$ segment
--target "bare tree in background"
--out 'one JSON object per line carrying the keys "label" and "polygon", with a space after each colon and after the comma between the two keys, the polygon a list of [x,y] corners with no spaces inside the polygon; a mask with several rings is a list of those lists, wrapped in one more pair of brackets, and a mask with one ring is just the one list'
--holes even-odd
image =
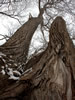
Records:
{"label": "bare tree in background", "polygon": [[[53,7],[57,7],[57,9],[59,9],[58,7],[65,1],[61,0],[49,0],[41,1],[43,0],[38,0],[39,15],[36,17],[30,16],[27,22],[22,25],[6,43],[1,46],[0,47],[0,66],[1,64],[0,71],[0,100],[73,100],[75,99],[74,94],[75,96],[74,78],[75,80],[75,49],[71,39],[70,38],[70,37],[67,30],[65,20],[61,17],[59,16],[55,18],[55,20],[52,18],[56,16],[55,15],[53,16],[50,15],[49,9],[51,9]],[[49,40],[47,48],[42,52],[35,55],[29,60],[26,58],[28,58],[28,54],[29,48],[33,35],[36,30],[39,24],[40,26],[40,28],[43,35],[44,37],[44,30],[46,29],[49,33]],[[48,16],[46,20],[43,18],[43,14],[44,14]],[[53,21],[51,25],[50,24],[51,19]],[[14,80],[13,81],[13,76],[16,79]],[[17,2],[16,0],[14,1]]]}

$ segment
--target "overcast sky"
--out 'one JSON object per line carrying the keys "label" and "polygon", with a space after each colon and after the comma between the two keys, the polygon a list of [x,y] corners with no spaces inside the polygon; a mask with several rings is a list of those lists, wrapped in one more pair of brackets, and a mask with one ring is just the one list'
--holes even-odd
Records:
{"label": "overcast sky", "polygon": [[[1,34],[5,35],[3,34],[10,35],[8,34],[13,33],[21,26],[19,22],[15,19],[8,17],[4,15],[1,15],[0,13],[0,34]],[[28,19],[29,13],[33,14],[31,15],[35,17],[38,15],[39,11],[36,4],[34,6],[34,3],[32,3],[29,8],[26,9],[25,12],[22,13],[22,17],[23,15],[25,16],[21,19],[20,19],[22,22],[22,24],[26,22]],[[73,31],[72,32],[72,34],[74,30],[72,29],[75,27],[75,23],[73,23],[74,18],[73,17],[72,15],[64,13],[63,15],[65,16],[63,16],[66,21],[67,24],[69,24],[69,30]],[[42,36],[41,32],[37,30],[40,30],[38,29],[37,28],[36,35],[33,36],[36,38],[35,41],[36,39],[35,43],[38,45],[42,45],[38,43],[40,42],[37,40],[38,37],[40,39],[39,35],[38,36],[37,32],[39,32],[40,35],[41,34],[41,38]],[[5,44],[5,40],[1,40],[0,41],[0,45],[2,45],[4,42]],[[32,45],[33,43],[35,46],[34,42],[34,38],[32,41]],[[0,39],[2,38],[2,36],[0,36]]]}

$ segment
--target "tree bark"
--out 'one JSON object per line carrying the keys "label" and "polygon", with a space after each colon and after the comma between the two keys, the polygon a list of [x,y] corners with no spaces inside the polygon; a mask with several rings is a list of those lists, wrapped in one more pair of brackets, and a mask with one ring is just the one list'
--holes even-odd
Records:
{"label": "tree bark", "polygon": [[[53,22],[50,29],[49,41],[48,46],[44,52],[38,54],[29,60],[29,61],[26,65],[26,70],[22,75],[19,80],[20,81],[15,82],[11,85],[5,88],[5,89],[0,92],[0,100],[75,100],[73,96],[74,96],[74,92],[73,90],[74,88],[73,83],[75,76],[75,65],[74,61],[75,57],[74,55],[75,53],[73,44],[71,40],[67,31],[65,22],[63,18],[61,17],[57,17]],[[11,46],[9,41],[5,44],[3,45]],[[28,35],[31,37],[32,39],[32,35]],[[34,32],[33,30],[32,33]],[[12,41],[11,44],[13,43]],[[28,47],[29,49],[29,44]]]}
{"label": "tree bark", "polygon": [[[33,17],[29,19],[26,23],[19,28],[14,34],[6,43],[1,46],[0,47],[0,67],[1,65],[0,70],[0,92],[4,91],[6,87],[7,88],[10,84],[11,86],[11,82],[12,84],[16,81],[12,80],[7,79],[9,78],[9,75],[6,73],[10,70],[8,69],[11,68],[14,70],[17,70],[18,67],[18,71],[21,66],[22,68],[22,64],[25,68],[24,64],[25,65],[27,59],[29,48],[31,41],[33,35],[37,28],[40,23],[41,25],[41,23],[43,19],[42,15],[43,13],[41,15],[41,10],[40,13],[38,16],[38,17],[33,18]],[[5,73],[7,75],[2,75],[2,72],[3,68],[1,67],[4,67]]]}
{"label": "tree bark", "polygon": [[24,64],[26,60],[28,55],[29,47],[29,46],[31,42],[32,37],[37,28],[40,23],[41,25],[41,23],[43,19],[41,12],[40,13],[38,16],[38,17],[33,18],[33,17],[29,19],[26,23],[19,28],[14,34],[4,45],[0,47],[0,49],[4,54],[8,55],[12,55],[12,57],[14,60],[14,61],[18,62],[22,62],[23,63],[24,61]]}

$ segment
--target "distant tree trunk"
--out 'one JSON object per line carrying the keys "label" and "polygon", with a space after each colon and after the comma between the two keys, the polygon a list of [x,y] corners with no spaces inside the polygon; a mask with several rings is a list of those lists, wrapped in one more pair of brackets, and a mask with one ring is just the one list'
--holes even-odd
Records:
{"label": "distant tree trunk", "polygon": [[[50,29],[49,41],[48,46],[44,52],[38,54],[29,60],[30,61],[26,64],[26,68],[28,68],[22,76],[21,76],[19,81],[13,83],[12,85],[7,87],[6,89],[1,92],[0,93],[0,100],[75,100],[73,96],[74,95],[73,92],[74,87],[73,86],[73,79],[75,79],[75,63],[74,61],[75,57],[74,55],[75,53],[73,44],[69,36],[67,31],[65,21],[61,18],[63,17],[57,17],[53,22]],[[9,44],[11,46],[9,41],[4,45],[8,45]],[[12,40],[11,43],[12,45]]]}

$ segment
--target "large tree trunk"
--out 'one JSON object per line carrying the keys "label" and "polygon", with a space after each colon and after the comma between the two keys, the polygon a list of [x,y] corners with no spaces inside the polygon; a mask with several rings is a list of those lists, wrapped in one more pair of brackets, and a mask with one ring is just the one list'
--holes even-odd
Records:
{"label": "large tree trunk", "polygon": [[41,11],[39,15],[37,16],[39,17],[35,17],[29,18],[29,20],[17,30],[13,36],[3,45],[0,47],[0,49],[3,53],[7,55],[11,55],[14,60],[14,61],[23,63],[24,62],[25,64],[25,60],[26,61],[29,49],[29,46],[31,42],[32,37],[37,28],[40,23],[41,25],[41,23],[43,19],[42,14],[41,16]]}
{"label": "large tree trunk", "polygon": [[[15,82],[11,85],[7,87],[3,91],[3,88],[1,92],[0,93],[0,100],[75,100],[73,96],[74,94],[74,87],[72,82],[74,81],[75,75],[75,63],[74,61],[75,57],[74,55],[75,53],[73,44],[69,36],[67,31],[65,22],[61,17],[57,17],[53,22],[50,29],[49,41],[48,46],[44,52],[38,54],[29,60],[29,62],[25,65],[27,69],[20,78],[19,81]],[[8,42],[4,45],[8,45],[9,44],[11,46],[9,42]]]}
{"label": "large tree trunk", "polygon": [[[23,65],[25,68],[25,64],[27,59],[29,48],[31,41],[33,35],[37,28],[40,23],[41,25],[41,23],[43,19],[42,14],[43,14],[41,9],[39,16],[38,14],[38,17],[35,17],[29,18],[29,20],[17,30],[14,34],[6,43],[1,46],[0,47],[0,92],[3,92],[1,91],[6,90],[4,89],[15,82],[12,80],[8,80],[8,79],[10,76],[8,74],[10,70],[9,68],[12,68],[13,70],[17,70],[17,67],[19,71],[20,70],[22,74],[22,71],[24,68],[21,70],[20,69]],[[7,75],[2,75],[2,73],[1,73],[3,69],[4,66],[5,74]]]}

